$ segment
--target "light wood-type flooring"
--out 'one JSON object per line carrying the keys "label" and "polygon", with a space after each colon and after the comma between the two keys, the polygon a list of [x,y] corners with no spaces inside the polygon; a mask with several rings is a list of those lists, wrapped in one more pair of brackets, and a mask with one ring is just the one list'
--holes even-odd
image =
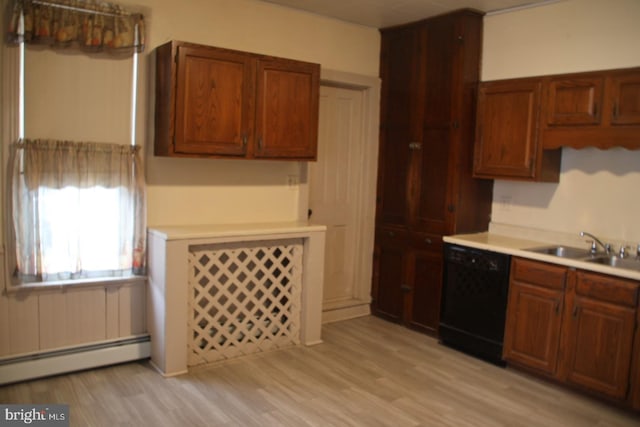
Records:
{"label": "light wood-type flooring", "polygon": [[313,347],[294,347],[228,361],[214,366],[198,367],[187,375],[164,379],[145,362],[132,363],[0,387],[0,403],[65,403],[70,405],[71,426],[385,426],[399,427],[410,426],[563,426],[640,426],[638,416],[510,369],[499,368],[440,345],[434,339],[373,317],[366,317],[323,326],[324,343]]}

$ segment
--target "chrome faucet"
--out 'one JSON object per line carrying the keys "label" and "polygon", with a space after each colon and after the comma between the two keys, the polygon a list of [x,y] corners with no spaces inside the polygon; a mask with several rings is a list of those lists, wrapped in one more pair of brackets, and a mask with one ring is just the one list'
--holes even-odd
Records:
{"label": "chrome faucet", "polygon": [[600,240],[592,234],[587,232],[581,231],[580,234],[581,238],[586,236],[591,238],[591,246],[590,250],[591,254],[596,254],[597,252],[597,244],[599,244],[604,250],[606,254],[610,254],[611,249],[611,245],[609,243],[605,244]]}
{"label": "chrome faucet", "polygon": [[629,246],[622,244],[619,250],[619,258],[623,259],[627,257],[628,255],[627,249],[630,249]]}

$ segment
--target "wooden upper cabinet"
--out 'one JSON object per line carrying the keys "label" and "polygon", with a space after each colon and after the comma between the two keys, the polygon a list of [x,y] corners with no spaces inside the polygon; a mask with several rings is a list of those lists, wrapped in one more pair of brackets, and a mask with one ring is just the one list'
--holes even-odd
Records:
{"label": "wooden upper cabinet", "polygon": [[616,147],[631,149],[640,149],[640,68],[611,70],[545,77],[546,109],[547,121],[542,125],[541,136],[543,149],[557,149],[561,147],[581,148],[594,147],[605,149]]}
{"label": "wooden upper cabinet", "polygon": [[409,221],[409,196],[412,189],[410,185],[415,179],[410,179],[411,162],[414,150],[422,145],[422,101],[425,86],[420,81],[423,61],[420,54],[423,53],[421,35],[424,31],[414,26],[383,32],[381,43],[381,72],[382,86],[380,140],[380,154],[379,158],[376,223],[390,225],[407,226]]}
{"label": "wooden upper cabinet", "polygon": [[245,155],[248,138],[252,137],[253,128],[251,108],[254,103],[253,79],[254,67],[251,57],[238,53],[186,46],[178,46],[178,65],[176,87],[176,103],[174,152],[182,154],[196,154]]}
{"label": "wooden upper cabinet", "polygon": [[174,41],[156,48],[156,95],[155,154],[163,156],[198,157],[263,158],[301,160],[316,160],[320,65],[182,42]]}
{"label": "wooden upper cabinet", "polygon": [[295,158],[315,158],[317,149],[319,94],[319,72],[317,64],[304,63],[273,58],[258,60],[257,87],[256,125],[257,146],[255,152],[255,157],[274,158],[288,157]]}
{"label": "wooden upper cabinet", "polygon": [[549,80],[547,84],[547,125],[551,126],[558,125],[582,125],[587,124],[592,125],[599,124],[602,111],[602,103],[604,80],[603,76],[596,76],[592,77],[571,79],[560,77]]}
{"label": "wooden upper cabinet", "polygon": [[484,178],[559,182],[562,147],[580,148],[593,147],[604,149],[619,147],[630,149],[640,149],[640,68],[624,69],[493,81],[481,83],[479,92],[476,131],[476,144],[474,160],[474,176]]}
{"label": "wooden upper cabinet", "polygon": [[636,71],[624,72],[616,73],[611,76],[611,87],[610,91],[612,110],[611,125],[640,125],[640,70]]}
{"label": "wooden upper cabinet", "polygon": [[474,160],[474,176],[482,178],[500,178],[545,181],[557,181],[559,174],[559,159],[542,152],[539,140],[539,120],[542,91],[542,83],[540,79],[519,79],[513,80],[489,82],[481,84],[479,92],[476,128],[476,142]]}

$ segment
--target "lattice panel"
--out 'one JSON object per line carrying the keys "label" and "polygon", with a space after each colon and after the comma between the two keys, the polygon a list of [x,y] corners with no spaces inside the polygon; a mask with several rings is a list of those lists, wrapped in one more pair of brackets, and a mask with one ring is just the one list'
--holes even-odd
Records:
{"label": "lattice panel", "polygon": [[190,340],[188,344],[189,357],[188,364],[193,366],[292,345],[299,344],[303,239],[279,240],[214,244],[189,247],[189,321],[188,328]]}

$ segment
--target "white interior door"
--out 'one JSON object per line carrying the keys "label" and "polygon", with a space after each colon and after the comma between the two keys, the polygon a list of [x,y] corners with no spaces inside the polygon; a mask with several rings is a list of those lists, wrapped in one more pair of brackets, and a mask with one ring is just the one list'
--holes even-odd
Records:
{"label": "white interior door", "polygon": [[[321,86],[320,95],[320,103],[318,159],[316,163],[309,163],[309,205],[312,212],[310,222],[327,225],[323,298],[323,310],[334,310],[356,304],[369,304],[367,290],[363,294],[357,266],[363,265],[359,257],[371,257],[371,253],[361,251],[363,230],[358,225],[358,219],[362,214],[363,188],[370,188],[363,185],[363,177],[369,175],[364,173],[363,151],[366,147],[363,138],[363,90],[325,86]],[[369,284],[365,282],[364,287],[369,290]]]}

